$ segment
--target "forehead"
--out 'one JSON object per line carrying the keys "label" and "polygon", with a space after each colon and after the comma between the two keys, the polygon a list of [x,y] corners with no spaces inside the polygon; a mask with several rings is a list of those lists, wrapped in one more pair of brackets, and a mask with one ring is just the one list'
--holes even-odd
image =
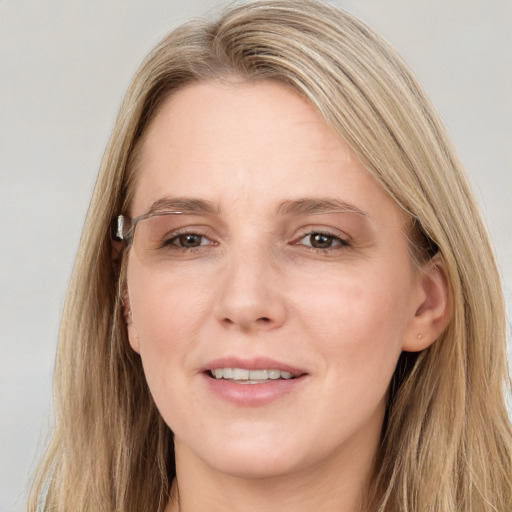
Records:
{"label": "forehead", "polygon": [[228,84],[213,82],[192,84],[182,89],[167,99],[148,129],[142,148],[137,173],[132,215],[144,213],[155,201],[167,196],[196,197],[226,206],[242,205],[246,209],[262,209],[274,207],[273,203],[304,198],[318,198],[333,197],[348,202],[357,201],[361,209],[383,207],[389,211],[398,210],[394,203],[354,156],[346,144],[325,122],[317,110],[293,89],[276,82],[266,82]]}
{"label": "forehead", "polygon": [[[338,149],[343,149],[343,157],[350,157],[343,142],[326,124],[317,110],[297,92],[289,87],[276,81],[258,81],[229,83],[211,82],[194,83],[179,90],[164,102],[158,114],[148,128],[143,147],[143,158],[149,158],[166,147],[172,149],[174,157],[200,160],[205,158],[232,163],[235,157],[256,161],[301,160],[308,152],[307,159],[329,157],[328,153]],[[287,152],[289,145],[295,145],[295,153]],[[304,146],[305,137],[309,143]],[[195,150],[190,151],[192,144]]]}

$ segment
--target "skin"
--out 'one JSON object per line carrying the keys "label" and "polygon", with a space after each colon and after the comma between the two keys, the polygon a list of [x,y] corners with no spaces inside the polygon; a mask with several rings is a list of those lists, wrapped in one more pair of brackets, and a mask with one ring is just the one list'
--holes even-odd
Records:
{"label": "skin", "polygon": [[[211,82],[187,86],[167,100],[147,131],[137,172],[131,217],[143,214],[162,198],[194,198],[210,202],[213,211],[173,216],[174,228],[201,235],[201,245],[191,250],[178,247],[183,238],[176,238],[166,253],[138,251],[136,243],[128,252],[127,295],[128,332],[131,346],[142,358],[148,383],[161,414],[174,433],[181,510],[286,511],[360,510],[380,435],[388,386],[401,350],[422,350],[438,337],[447,322],[448,298],[442,262],[428,262],[420,269],[412,263],[406,235],[408,219],[307,101],[285,86],[272,82],[222,84]],[[248,406],[232,403],[210,391],[203,369],[208,362],[228,355],[244,358],[269,357],[301,369],[305,374],[290,391],[263,405]],[[327,199],[350,205],[343,208],[309,203],[309,211],[296,206],[306,199]],[[322,248],[311,247],[318,232],[326,234]],[[175,500],[170,502],[167,510],[178,510]]]}

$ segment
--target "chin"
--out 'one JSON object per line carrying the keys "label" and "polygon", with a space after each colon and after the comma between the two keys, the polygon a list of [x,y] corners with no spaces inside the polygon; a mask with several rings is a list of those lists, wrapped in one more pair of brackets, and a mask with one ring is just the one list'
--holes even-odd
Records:
{"label": "chin", "polygon": [[177,457],[193,450],[195,457],[201,460],[212,469],[219,472],[232,477],[258,479],[277,477],[295,472],[303,464],[301,453],[305,449],[295,443],[290,443],[291,438],[285,439],[283,435],[274,436],[269,433],[257,433],[253,429],[242,436],[236,435],[232,432],[224,432],[220,439],[215,436],[208,436],[203,443],[191,443],[192,450],[175,438],[176,450]]}
{"label": "chin", "polygon": [[276,478],[288,475],[298,471],[300,467],[300,463],[296,460],[292,460],[284,454],[276,453],[263,454],[260,452],[257,454],[247,454],[233,453],[222,459],[212,461],[211,466],[216,470],[233,478],[256,479]]}

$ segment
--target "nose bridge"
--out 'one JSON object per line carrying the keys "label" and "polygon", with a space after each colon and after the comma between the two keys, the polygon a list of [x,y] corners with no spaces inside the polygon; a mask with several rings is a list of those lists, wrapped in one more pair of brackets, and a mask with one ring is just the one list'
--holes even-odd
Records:
{"label": "nose bridge", "polygon": [[279,284],[279,270],[274,251],[267,245],[246,238],[231,246],[228,252],[226,264],[220,278],[220,288],[215,308],[215,312],[219,321],[226,325],[235,325],[244,330],[277,328],[285,321],[286,309],[283,296]]}

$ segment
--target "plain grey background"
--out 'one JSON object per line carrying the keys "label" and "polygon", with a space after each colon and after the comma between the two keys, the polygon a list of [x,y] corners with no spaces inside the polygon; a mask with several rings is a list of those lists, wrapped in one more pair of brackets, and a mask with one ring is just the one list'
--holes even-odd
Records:
{"label": "plain grey background", "polygon": [[[153,45],[170,29],[194,15],[207,14],[217,3],[210,0],[0,0],[0,433],[0,511],[17,512],[23,508],[29,474],[44,446],[51,405],[51,376],[60,314],[81,228],[98,167],[120,100],[136,67]],[[512,310],[512,16],[512,0],[341,0],[331,2],[360,16],[389,39],[411,65],[435,103],[470,175],[495,242],[507,294],[509,318]]]}

